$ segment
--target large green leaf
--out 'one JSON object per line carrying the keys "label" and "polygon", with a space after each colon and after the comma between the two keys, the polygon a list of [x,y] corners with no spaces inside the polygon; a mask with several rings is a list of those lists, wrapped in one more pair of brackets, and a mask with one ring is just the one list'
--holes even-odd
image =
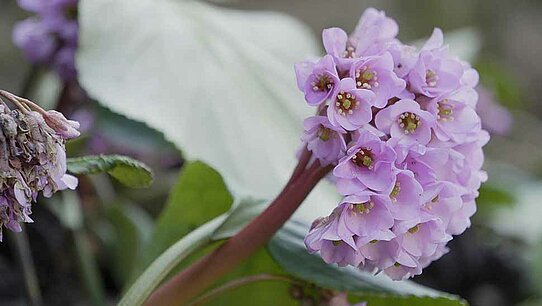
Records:
{"label": "large green leaf", "polygon": [[395,298],[399,296],[414,297],[411,301],[425,301],[431,305],[440,305],[440,300],[449,303],[441,305],[465,305],[462,301],[457,297],[422,286],[410,281],[393,281],[383,274],[374,275],[352,267],[339,267],[325,264],[319,256],[307,253],[303,240],[308,228],[307,224],[291,219],[275,236],[268,245],[268,249],[275,260],[288,272],[297,277],[316,284],[321,287],[361,294],[377,293],[387,298]]}
{"label": "large green leaf", "polygon": [[141,162],[126,156],[116,155],[101,155],[97,156],[89,156],[70,158],[67,161],[68,171],[74,174],[94,174],[104,172],[106,172],[123,184],[130,187],[144,187],[148,186],[152,183],[153,177],[152,171],[146,165]]}
{"label": "large green leaf", "polygon": [[191,162],[184,165],[178,180],[170,193],[168,201],[160,215],[157,222],[156,227],[146,251],[143,263],[143,267],[147,266],[153,260],[166,249],[182,237],[202,224],[228,210],[233,200],[224,183],[220,175],[213,169],[201,162]]}
{"label": "large green leaf", "polygon": [[[304,118],[312,114],[314,110],[306,106],[294,80],[293,63],[308,56],[317,54],[319,49],[313,36],[307,28],[292,18],[280,13],[239,11],[217,7],[200,1],[144,0],[82,0],[79,7],[81,30],[80,45],[77,62],[81,84],[92,97],[112,110],[158,130],[181,150],[186,158],[202,160],[221,173],[230,191],[238,198],[253,197],[272,199],[285,184],[295,164],[295,155]],[[307,202],[320,203],[300,212],[309,220],[329,213],[337,201],[334,189],[323,182]]]}

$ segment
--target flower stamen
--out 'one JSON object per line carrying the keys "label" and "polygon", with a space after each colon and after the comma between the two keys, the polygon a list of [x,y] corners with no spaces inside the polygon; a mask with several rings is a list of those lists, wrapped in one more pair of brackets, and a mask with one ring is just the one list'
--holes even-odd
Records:
{"label": "flower stamen", "polygon": [[420,225],[419,224],[413,227],[408,230],[409,233],[414,234],[418,232],[419,230]]}
{"label": "flower stamen", "polygon": [[337,112],[341,115],[345,116],[348,114],[353,114],[353,112],[357,107],[359,103],[357,100],[356,96],[350,93],[342,92],[341,92],[337,95],[337,99],[335,104],[337,108]]}
{"label": "flower stamen", "polygon": [[318,136],[320,139],[321,140],[325,142],[329,140],[332,136],[332,132],[331,129],[327,128],[323,126],[321,126],[320,130],[319,128]]}
{"label": "flower stamen", "polygon": [[370,211],[374,206],[374,202],[370,201],[369,202],[363,203],[352,204],[353,208],[354,208],[353,211],[354,214],[359,213],[364,214],[368,214]]}
{"label": "flower stamen", "polygon": [[396,182],[392,190],[389,195],[392,202],[397,202],[397,197],[401,190],[400,183],[401,182]]}
{"label": "flower stamen", "polygon": [[356,84],[357,88],[370,89],[374,87],[378,87],[379,86],[377,74],[377,71],[373,70],[370,70],[369,66],[364,66],[360,69],[356,70],[355,76],[356,78]]}
{"label": "flower stamen", "polygon": [[428,69],[427,71],[426,69],[426,74],[425,78],[426,80],[426,84],[431,87],[435,87],[437,84],[437,80],[438,82],[439,78],[438,74],[434,71],[430,69]]}
{"label": "flower stamen", "polygon": [[318,91],[323,92],[328,92],[333,88],[334,82],[332,78],[326,75],[321,75],[320,77],[319,75],[317,82],[315,81],[311,83],[313,91],[318,92]]}
{"label": "flower stamen", "polygon": [[370,148],[360,148],[360,149],[351,159],[353,163],[359,167],[365,167],[369,169],[373,169],[373,153],[372,153]]}
{"label": "flower stamen", "polygon": [[452,121],[454,120],[453,111],[454,107],[455,109],[455,105],[451,104],[448,103],[448,99],[445,99],[437,103],[438,112],[437,115],[437,119],[444,122],[448,121]]}
{"label": "flower stamen", "polygon": [[417,128],[421,125],[421,121],[419,116],[413,113],[407,112],[403,112],[405,113],[401,114],[397,121],[400,127],[403,129],[405,134],[411,134],[415,132]]}

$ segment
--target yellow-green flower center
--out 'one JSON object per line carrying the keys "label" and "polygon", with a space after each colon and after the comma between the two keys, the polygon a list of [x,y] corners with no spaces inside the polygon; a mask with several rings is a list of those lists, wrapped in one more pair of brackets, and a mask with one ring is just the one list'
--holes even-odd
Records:
{"label": "yellow-green flower center", "polygon": [[355,58],[356,56],[356,50],[354,46],[353,46],[349,43],[345,49],[345,51],[343,53],[343,57],[346,58]]}
{"label": "yellow-green flower center", "polygon": [[428,69],[427,71],[426,69],[426,74],[425,78],[426,80],[426,84],[431,87],[435,87],[437,84],[437,80],[438,82],[439,78],[438,74],[434,71],[430,69]]}
{"label": "yellow-green flower center", "polygon": [[338,246],[342,244],[342,241],[340,240],[335,240],[337,241],[332,241],[332,243],[334,246]]}
{"label": "yellow-green flower center", "polygon": [[373,153],[372,153],[370,148],[361,148],[351,159],[353,163],[359,167],[365,167],[369,169],[372,169],[374,160],[373,159]]}
{"label": "yellow-green flower center", "polygon": [[445,99],[437,103],[438,112],[437,115],[437,119],[440,121],[444,121],[444,122],[448,121],[452,121],[454,120],[453,113],[453,109],[456,107],[452,104],[448,104],[448,99]]}
{"label": "yellow-green flower center", "polygon": [[337,108],[337,112],[342,115],[345,116],[348,114],[353,114],[353,112],[357,107],[359,103],[357,100],[356,96],[350,93],[342,92],[341,92],[337,95],[335,104]]}
{"label": "yellow-green flower center", "polygon": [[334,84],[333,79],[330,77],[326,75],[322,75],[318,78],[317,82],[313,82],[311,83],[313,91],[323,91],[327,92],[331,90]]}
{"label": "yellow-green flower center", "polygon": [[356,70],[355,78],[356,80],[356,86],[359,88],[370,89],[374,87],[378,87],[379,85],[380,84],[376,81],[378,80],[377,73],[375,70],[370,70],[369,66],[364,66],[360,69]]}
{"label": "yellow-green flower center", "polygon": [[396,182],[392,190],[389,195],[393,202],[396,202],[396,198],[400,192],[401,191],[400,182]]}
{"label": "yellow-green flower center", "polygon": [[318,133],[318,137],[321,138],[319,139],[325,142],[329,140],[331,138],[332,134],[332,133],[331,129],[327,128],[323,126],[321,126]]}
{"label": "yellow-green flower center", "polygon": [[413,113],[407,112],[405,112],[401,114],[397,120],[399,126],[403,129],[405,134],[411,134],[415,132],[417,128],[421,125],[421,121],[419,116]]}
{"label": "yellow-green flower center", "polygon": [[419,231],[420,224],[419,226],[419,224],[413,227],[408,230],[409,233],[414,234]]}
{"label": "yellow-green flower center", "polygon": [[372,201],[368,201],[370,202],[362,203],[352,204],[355,212],[358,212],[362,214],[368,214],[373,207],[374,207],[374,203]]}

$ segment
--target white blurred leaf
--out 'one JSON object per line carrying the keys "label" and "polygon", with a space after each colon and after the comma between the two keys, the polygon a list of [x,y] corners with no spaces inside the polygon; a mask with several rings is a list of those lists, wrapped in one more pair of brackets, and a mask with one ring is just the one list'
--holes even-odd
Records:
{"label": "white blurred leaf", "polygon": [[457,30],[456,30],[445,33],[444,39],[445,43],[449,45],[450,49],[450,52],[461,59],[471,63],[475,61],[481,49],[482,44],[481,43],[482,39],[479,31],[473,28],[462,28]]}
{"label": "white blurred leaf", "polygon": [[[163,132],[166,137],[180,148],[188,159],[201,159],[220,172],[235,197],[274,198],[295,166],[295,152],[299,144],[302,120],[314,111],[305,104],[302,95],[295,86],[293,63],[317,53],[318,48],[309,30],[294,19],[279,13],[239,11],[215,7],[209,4],[192,1],[144,0],[83,0],[80,4],[81,37],[77,63],[81,83],[90,95],[111,109]],[[320,202],[306,210],[308,218],[327,214],[335,204],[335,191],[328,185],[324,191],[314,192],[311,196]]]}

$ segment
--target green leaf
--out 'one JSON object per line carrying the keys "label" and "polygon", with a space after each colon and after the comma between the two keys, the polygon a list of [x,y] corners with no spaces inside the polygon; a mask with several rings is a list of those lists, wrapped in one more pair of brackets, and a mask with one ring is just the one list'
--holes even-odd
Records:
{"label": "green leaf", "polygon": [[149,186],[153,180],[153,175],[151,169],[141,162],[126,156],[116,155],[101,155],[97,156],[87,156],[67,159],[68,171],[74,174],[93,174],[106,172],[123,184],[129,187],[134,187],[136,188]]}
{"label": "green leaf", "polygon": [[201,162],[191,162],[184,165],[178,180],[170,193],[169,198],[165,207],[159,216],[156,227],[146,251],[142,267],[146,267],[153,260],[166,249],[182,237],[202,224],[228,210],[233,200],[226,187],[220,175],[213,169]]}
{"label": "green leaf", "polygon": [[[233,306],[248,305],[271,306],[295,306],[300,304],[295,300],[290,296],[289,291],[290,284],[285,282],[270,282],[257,282],[226,292],[204,304],[207,306]],[[218,287],[228,282],[245,276],[261,274],[285,274],[284,270],[273,260],[266,250],[262,248],[236,268],[217,284]]]}
{"label": "green leaf", "polygon": [[514,195],[504,188],[500,188],[496,186],[488,184],[483,184],[480,189],[480,194],[476,202],[479,204],[484,203],[482,204],[496,205],[500,206],[502,205],[506,206],[514,204],[516,200]]}
{"label": "green leaf", "polygon": [[[138,278],[123,297],[119,305],[139,305],[147,299],[150,294],[168,274],[172,271],[187,257],[195,251],[204,247],[215,241],[231,237],[247,222],[259,214],[264,207],[263,205],[252,205],[255,203],[250,200],[245,200],[234,206],[228,213],[221,215],[199,227],[172,245],[155,260]],[[205,178],[200,171],[213,171],[202,163],[193,163],[190,169],[190,173],[196,173],[200,174],[187,176],[191,179],[183,179],[184,175],[180,179],[179,184],[184,181],[187,182],[194,182],[199,178]],[[188,183],[183,183],[184,188],[191,185]],[[200,181],[206,182],[207,178]],[[251,208],[256,206],[258,209]]]}
{"label": "green leaf", "polygon": [[117,284],[121,285],[125,284],[131,275],[130,274],[137,262],[136,261],[148,242],[153,228],[153,222],[150,216],[138,206],[120,203],[116,203],[107,207],[106,214],[112,226],[114,234],[114,243],[111,244],[112,267]]}
{"label": "green leaf", "polygon": [[87,234],[83,226],[83,217],[82,204],[75,191],[68,190],[60,193],[60,197],[53,197],[49,203],[52,211],[58,218],[64,227],[69,229],[73,240],[75,252],[78,260],[78,267],[82,285],[86,292],[92,305],[103,305],[105,301],[105,290],[101,281],[101,276],[92,247],[88,240]]}
{"label": "green leaf", "polygon": [[448,305],[466,305],[458,297],[422,286],[410,281],[393,281],[383,274],[374,275],[352,267],[341,267],[325,264],[318,255],[308,253],[303,241],[309,225],[293,220],[289,220],[285,225],[269,243],[268,248],[273,258],[288,272],[294,276],[308,281],[325,288],[364,294],[371,293],[385,294],[389,296],[415,296],[422,300],[426,300],[435,302],[439,300],[448,300],[452,302]]}
{"label": "green leaf", "polygon": [[207,245],[212,242],[212,238],[213,232],[226,220],[226,215],[222,215],[206,223],[190,233],[174,244],[157,258],[143,273],[130,288],[120,301],[118,306],[135,306],[142,305],[154,290],[179,263],[193,252]]}
{"label": "green leaf", "polygon": [[456,306],[460,305],[464,306],[468,305],[465,301],[461,300],[461,301],[454,299],[443,297],[437,297],[433,298],[410,296],[401,296],[379,295],[364,295],[360,297],[360,300],[366,301],[368,306],[391,306],[389,305],[398,306]]}
{"label": "green leaf", "polygon": [[56,216],[64,227],[68,228],[71,230],[77,230],[83,228],[83,213],[80,201],[76,191],[69,190],[65,190],[61,193],[59,193],[60,196],[51,198],[47,203],[49,208]]}
{"label": "green leaf", "polygon": [[83,229],[75,229],[71,231],[73,238],[75,249],[78,259],[78,266],[82,284],[90,298],[91,305],[98,306],[105,304],[105,291],[98,265],[94,256],[91,244],[88,240]]}
{"label": "green leaf", "polygon": [[213,240],[220,240],[229,238],[233,236],[238,232],[253,219],[261,213],[266,207],[266,202],[262,200],[250,199],[243,199],[236,203],[229,212],[227,218],[223,224],[217,229],[213,235]]}

